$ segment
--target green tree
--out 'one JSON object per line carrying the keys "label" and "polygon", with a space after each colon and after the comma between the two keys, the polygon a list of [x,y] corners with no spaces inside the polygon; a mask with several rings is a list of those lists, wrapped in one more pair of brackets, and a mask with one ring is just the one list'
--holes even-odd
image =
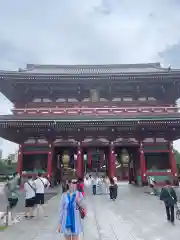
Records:
{"label": "green tree", "polygon": [[0,175],[6,175],[14,173],[16,170],[16,165],[18,164],[13,164],[7,165],[4,160],[0,160]]}
{"label": "green tree", "polygon": [[178,173],[180,176],[180,153],[176,150],[174,148],[174,152],[177,166]]}

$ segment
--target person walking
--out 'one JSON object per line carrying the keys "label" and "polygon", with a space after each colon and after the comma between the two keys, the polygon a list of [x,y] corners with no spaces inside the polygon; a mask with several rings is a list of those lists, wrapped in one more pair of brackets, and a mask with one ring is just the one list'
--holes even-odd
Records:
{"label": "person walking", "polygon": [[13,221],[15,224],[16,220],[14,217],[13,219],[13,211],[17,204],[19,199],[19,195],[18,195],[17,191],[19,188],[17,184],[17,183],[16,179],[12,176],[9,176],[7,179],[7,181],[4,187],[4,192],[8,202],[8,224],[11,225]]}
{"label": "person walking", "polygon": [[58,232],[62,233],[64,236],[65,240],[79,240],[80,234],[83,232],[82,217],[80,209],[85,209],[85,205],[83,196],[81,192],[77,191],[76,186],[76,182],[70,181],[69,180],[68,187],[68,191],[64,192],[61,198],[60,205],[59,217]]}
{"label": "person walking", "polygon": [[117,189],[118,187],[116,183],[115,183],[113,178],[110,178],[110,188],[109,186],[110,198],[111,200],[115,201],[117,197]]}
{"label": "person walking", "polygon": [[106,193],[106,189],[105,176],[102,176],[102,193],[105,194]]}
{"label": "person walking", "polygon": [[97,179],[97,192],[98,194],[102,194],[103,188],[102,183],[103,185],[102,180],[102,179],[103,178],[99,177]]}
{"label": "person walking", "polygon": [[26,209],[25,214],[25,218],[29,219],[30,217],[30,219],[34,217],[33,212],[34,209],[33,209],[36,203],[36,187],[35,183],[32,178],[33,177],[29,176],[27,181],[24,183],[25,197],[25,207]]}
{"label": "person walking", "polygon": [[152,195],[157,195],[157,193],[155,187],[156,182],[154,177],[153,176],[149,176],[149,185],[152,190],[153,191],[149,194]]}
{"label": "person walking", "polygon": [[167,219],[170,222],[174,225],[175,218],[174,215],[174,207],[177,203],[177,196],[175,191],[171,185],[171,182],[168,180],[166,180],[165,183],[166,184],[165,187],[162,188],[160,195],[160,200],[164,202],[166,211]]}
{"label": "person walking", "polygon": [[35,181],[36,195],[35,199],[36,197],[37,211],[37,217],[40,217],[40,211],[42,216],[44,215],[43,204],[44,206],[44,197],[45,189],[49,187],[50,185],[49,180],[48,182],[47,178],[44,178],[41,173],[38,173],[38,176],[36,180]]}
{"label": "person walking", "polygon": [[108,194],[109,192],[109,188],[110,182],[108,176],[106,176],[105,179],[105,193]]}
{"label": "person walking", "polygon": [[95,177],[91,176],[91,181],[92,191],[93,195],[96,195],[97,187],[97,179]]}

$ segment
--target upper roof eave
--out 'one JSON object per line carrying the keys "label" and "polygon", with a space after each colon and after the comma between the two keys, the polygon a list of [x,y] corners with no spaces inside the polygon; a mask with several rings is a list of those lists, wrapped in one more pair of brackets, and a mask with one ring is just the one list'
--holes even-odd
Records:
{"label": "upper roof eave", "polygon": [[17,76],[17,75],[22,76],[41,76],[52,75],[67,76],[82,75],[86,76],[91,75],[91,76],[96,75],[117,75],[122,74],[129,75],[133,74],[137,75],[140,74],[144,74],[171,73],[180,72],[180,69],[170,70],[169,68],[165,68],[161,67],[160,63],[141,63],[139,64],[120,64],[98,65],[45,65],[31,64],[27,64],[27,67],[24,69],[19,69],[19,71],[0,71],[0,76],[8,75]]}

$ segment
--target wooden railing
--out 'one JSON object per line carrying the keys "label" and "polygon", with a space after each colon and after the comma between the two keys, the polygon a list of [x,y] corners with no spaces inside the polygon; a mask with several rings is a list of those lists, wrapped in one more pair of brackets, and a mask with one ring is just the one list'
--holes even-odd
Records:
{"label": "wooden railing", "polygon": [[103,107],[105,108],[25,108],[27,109],[21,108],[17,108],[12,110],[14,114],[19,115],[19,114],[28,115],[53,115],[51,114],[58,115],[108,115],[149,115],[154,114],[152,115],[178,113],[178,108],[176,107],[139,107],[119,108],[113,107],[109,108]]}

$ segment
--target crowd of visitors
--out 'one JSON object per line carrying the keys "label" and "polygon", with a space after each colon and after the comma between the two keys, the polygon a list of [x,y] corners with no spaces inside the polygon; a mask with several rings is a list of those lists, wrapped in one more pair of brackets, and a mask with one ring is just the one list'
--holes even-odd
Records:
{"label": "crowd of visitors", "polygon": [[[59,220],[58,231],[64,234],[66,240],[78,240],[80,235],[83,230],[83,226],[82,221],[86,215],[85,198],[85,187],[84,180],[91,185],[92,195],[98,195],[100,194],[109,195],[109,199],[115,201],[117,197],[118,190],[117,179],[116,177],[112,178],[108,178],[107,176],[95,176],[90,174],[86,175],[85,179],[71,180],[65,181],[62,185],[62,194],[60,203]],[[24,183],[25,201],[25,219],[31,219],[37,217],[43,216],[44,210],[43,211],[45,189],[49,187],[50,184],[47,178],[43,177],[41,173],[37,173],[39,174],[34,178],[30,175]],[[173,226],[178,213],[180,218],[180,211],[177,206],[177,196],[175,191],[172,186],[170,181],[166,180],[165,185],[162,189],[160,195],[160,200],[164,202],[167,219]],[[12,212],[13,208],[17,205],[19,196],[18,197],[19,180],[20,176],[16,173],[14,175],[9,177],[4,189],[7,197],[9,210]],[[149,178],[149,185],[152,190],[152,194],[157,196],[157,192],[155,188],[156,183],[154,178]],[[176,212],[176,217],[175,214],[175,209],[177,209]],[[13,218],[11,214],[12,220]]]}
{"label": "crowd of visitors", "polygon": [[117,197],[117,187],[118,189],[117,183],[117,179],[116,177],[112,178],[109,179],[107,176],[92,176],[91,174],[88,176],[86,176],[86,181],[90,181],[90,182],[92,186],[92,193],[93,195],[102,194],[109,194],[109,196],[111,200],[115,200]]}
{"label": "crowd of visitors", "polygon": [[[41,173],[37,173],[39,174],[35,177],[29,176],[25,182],[24,181],[25,202],[25,218],[28,219],[32,219],[35,215],[38,217],[43,216],[44,195],[45,189],[49,187],[51,185],[50,184],[47,178],[43,177]],[[20,178],[19,174],[17,173],[16,173],[12,175],[14,176],[9,176],[5,185],[4,188],[5,195],[7,199],[8,205],[8,210],[9,220],[7,221],[13,222],[17,221],[13,218],[13,210],[16,206],[18,202],[19,198]],[[36,208],[36,215],[35,212],[35,206]]]}
{"label": "crowd of visitors", "polygon": [[[63,183],[62,189],[63,193],[61,198],[60,205],[59,218],[58,231],[65,235],[64,236],[66,240],[74,239],[72,240],[78,240],[80,235],[83,231],[83,226],[82,221],[86,215],[85,198],[86,198],[84,190],[84,179],[80,179],[76,180],[70,180]],[[115,200],[117,197],[117,179],[113,178],[109,179],[108,177],[101,176],[101,177],[89,175],[85,176],[85,181],[91,185],[92,189],[92,195],[103,194],[109,194],[111,200]]]}

